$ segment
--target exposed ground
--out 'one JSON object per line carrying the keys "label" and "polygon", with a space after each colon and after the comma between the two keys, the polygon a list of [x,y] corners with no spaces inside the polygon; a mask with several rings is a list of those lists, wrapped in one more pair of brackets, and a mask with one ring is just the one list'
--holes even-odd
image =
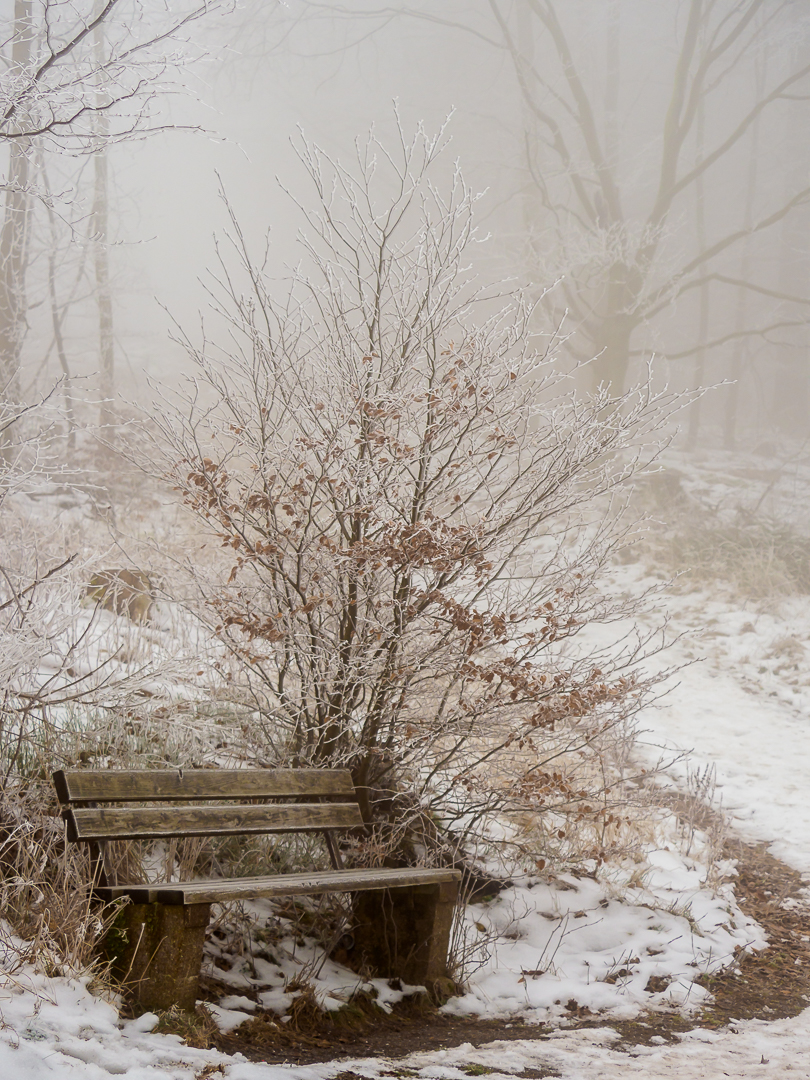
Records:
{"label": "exposed ground", "polygon": [[[757,1018],[767,1020],[793,1016],[807,1007],[810,1000],[810,908],[801,875],[769,855],[765,846],[733,841],[727,845],[726,857],[738,859],[737,895],[742,908],[765,928],[770,944],[766,951],[741,953],[738,965],[707,983],[715,1000],[698,1015],[686,1018],[675,1012],[649,1012],[632,1021],[613,1021],[573,1008],[569,1026],[613,1027],[622,1038],[613,1048],[661,1040],[675,1041],[678,1033],[697,1027],[721,1028],[731,1020]],[[239,1052],[256,1062],[301,1064],[364,1057],[402,1058],[415,1051],[441,1049],[468,1043],[478,1046],[498,1040],[544,1040],[550,1031],[546,1027],[502,1020],[446,1018],[427,998],[407,999],[389,1016],[368,1000],[360,1000],[337,1013],[323,1014],[302,994],[288,1023],[278,1023],[275,1014],[259,1014],[231,1033],[223,1035],[201,1021],[199,1031],[183,1032],[188,1038],[231,1054]],[[553,1074],[529,1070],[516,1075],[527,1078]],[[470,1075],[483,1075],[488,1069],[472,1065]],[[355,1073],[343,1073],[335,1080],[351,1080]],[[406,1076],[407,1072],[392,1070],[391,1076]],[[216,986],[208,987],[216,997]]]}

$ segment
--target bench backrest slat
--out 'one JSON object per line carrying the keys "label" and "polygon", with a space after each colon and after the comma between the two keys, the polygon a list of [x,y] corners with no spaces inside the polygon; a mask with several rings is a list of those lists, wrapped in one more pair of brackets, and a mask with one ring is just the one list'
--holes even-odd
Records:
{"label": "bench backrest slat", "polygon": [[91,841],[166,838],[180,836],[192,837],[258,834],[352,828],[362,825],[362,817],[357,803],[333,804],[306,804],[295,803],[243,806],[211,806],[197,807],[169,806],[161,808],[69,808],[63,812],[68,825],[68,838],[72,841]]}
{"label": "bench backrest slat", "polygon": [[198,769],[194,770],[76,770],[55,772],[53,778],[60,802],[64,805],[76,802],[178,801],[208,799],[250,799],[257,798],[330,797],[350,801],[356,798],[349,770],[303,769],[222,770],[218,769]]}

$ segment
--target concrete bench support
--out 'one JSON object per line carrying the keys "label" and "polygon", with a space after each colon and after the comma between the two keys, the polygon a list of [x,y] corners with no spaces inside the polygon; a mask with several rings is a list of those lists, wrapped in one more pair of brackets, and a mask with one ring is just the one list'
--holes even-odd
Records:
{"label": "concrete bench support", "polygon": [[458,892],[458,884],[455,880],[403,889],[369,891],[356,896],[353,913],[355,943],[353,957],[359,969],[368,970],[371,975],[385,977],[397,976],[407,983],[427,985],[448,975],[447,962],[453,918]]}
{"label": "concrete bench support", "polygon": [[198,995],[199,976],[206,930],[210,915],[210,904],[175,905],[130,903],[123,906],[106,938],[104,950],[113,963],[113,972],[124,984],[136,1013],[159,1012],[175,1007],[193,1013]]}

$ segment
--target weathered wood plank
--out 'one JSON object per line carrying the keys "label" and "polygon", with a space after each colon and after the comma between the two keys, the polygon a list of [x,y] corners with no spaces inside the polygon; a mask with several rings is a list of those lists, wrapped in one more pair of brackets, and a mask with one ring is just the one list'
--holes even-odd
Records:
{"label": "weathered wood plank", "polygon": [[382,869],[381,868],[288,874],[266,877],[147,885],[121,885],[95,889],[95,895],[106,902],[128,895],[136,904],[157,902],[168,905],[208,903],[253,898],[268,898],[292,895],[314,895],[327,892],[348,892],[433,885],[445,882],[460,882],[461,872],[454,870],[424,868]]}
{"label": "weathered wood plank", "polygon": [[62,812],[68,826],[68,840],[81,841],[127,839],[149,839],[180,836],[199,837],[351,828],[362,825],[362,817],[357,803],[315,804],[288,803],[242,806],[210,806],[195,807],[177,806],[138,808],[68,808]]}
{"label": "weathered wood plank", "polygon": [[222,770],[218,769],[192,770],[59,770],[52,776],[61,803],[81,802],[176,801],[203,799],[233,799],[308,796],[315,797],[326,796],[355,798],[349,770],[303,769]]}

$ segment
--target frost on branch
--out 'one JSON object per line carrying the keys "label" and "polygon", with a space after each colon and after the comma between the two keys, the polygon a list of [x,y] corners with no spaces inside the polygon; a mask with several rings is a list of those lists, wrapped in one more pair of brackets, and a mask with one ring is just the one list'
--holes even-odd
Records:
{"label": "frost on branch", "polygon": [[303,211],[302,260],[286,291],[275,297],[234,216],[215,285],[214,340],[185,341],[195,374],[160,420],[163,473],[220,547],[219,560],[203,553],[192,573],[201,615],[226,647],[238,671],[232,690],[256,706],[255,753],[261,761],[299,765],[347,765],[360,789],[363,815],[389,857],[428,858],[449,840],[471,835],[496,807],[608,818],[607,759],[630,738],[629,722],[653,684],[639,663],[657,644],[626,630],[592,632],[633,614],[638,601],[602,595],[598,582],[608,557],[628,536],[614,493],[657,452],[653,439],[678,403],[643,386],[622,396],[576,397],[554,359],[556,331],[538,335],[529,302],[479,285],[468,266],[475,254],[474,197],[455,169],[446,193],[431,183],[443,143],[419,133],[391,154],[372,139],[360,145],[352,171],[305,143],[301,157],[316,193],[315,209]]}
{"label": "frost on branch", "polygon": [[201,52],[191,41],[191,28],[206,14],[227,10],[228,0],[190,0],[150,12],[147,19],[140,4],[127,0],[105,0],[101,4],[84,0],[69,4],[59,0],[39,0],[16,4],[13,18],[0,21],[6,55],[0,79],[0,141],[22,142],[39,137],[48,148],[95,153],[103,143],[162,128],[155,105],[160,94],[180,88],[175,72]]}

